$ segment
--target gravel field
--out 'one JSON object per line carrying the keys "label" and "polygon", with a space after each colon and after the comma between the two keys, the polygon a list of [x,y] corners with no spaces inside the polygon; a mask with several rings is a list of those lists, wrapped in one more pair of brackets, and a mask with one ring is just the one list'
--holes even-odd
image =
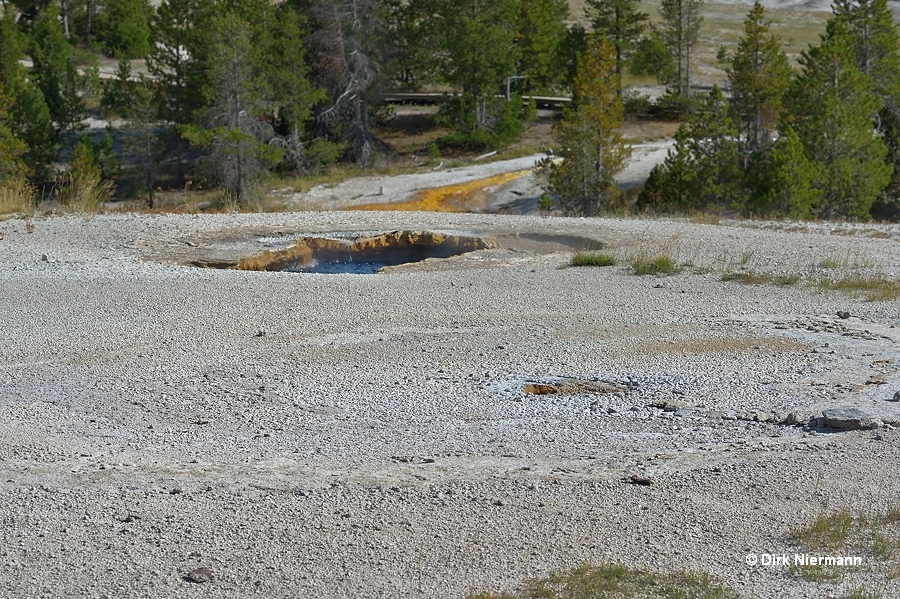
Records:
{"label": "gravel field", "polygon": [[[874,555],[839,579],[813,582],[783,567],[747,566],[746,555],[800,553],[791,531],[836,508],[871,514],[900,506],[900,402],[900,300],[872,302],[819,288],[809,281],[855,274],[900,277],[900,226],[725,222],[710,226],[679,221],[374,212],[305,212],[280,214],[62,217],[0,221],[0,597],[464,597],[469,591],[514,589],[530,578],[590,561],[710,573],[746,597],[840,597],[854,587],[900,598],[900,580],[888,578]],[[187,263],[232,259],[282,247],[301,234],[381,233],[397,230],[466,234],[492,240],[490,249],[357,275],[199,269]],[[686,266],[673,276],[635,276],[626,260],[661,252]],[[620,265],[604,268],[566,268],[573,251],[592,242],[619,257]],[[824,427],[823,409],[856,407],[871,416],[861,431]],[[796,286],[747,285],[721,278],[728,271],[804,277]],[[213,581],[193,584],[184,576],[199,567],[210,568]]]}

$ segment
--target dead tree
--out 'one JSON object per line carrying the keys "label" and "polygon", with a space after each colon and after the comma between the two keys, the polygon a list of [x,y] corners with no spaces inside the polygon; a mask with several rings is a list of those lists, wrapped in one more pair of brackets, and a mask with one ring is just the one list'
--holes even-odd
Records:
{"label": "dead tree", "polygon": [[314,6],[313,13],[317,22],[316,30],[311,38],[314,60],[314,72],[317,83],[329,90],[331,100],[318,115],[318,119],[329,126],[340,130],[351,143],[349,152],[351,160],[367,166],[374,160],[376,149],[383,146],[372,131],[370,121],[372,105],[378,101],[383,75],[380,59],[379,44],[382,25],[382,5],[375,0],[319,0]]}

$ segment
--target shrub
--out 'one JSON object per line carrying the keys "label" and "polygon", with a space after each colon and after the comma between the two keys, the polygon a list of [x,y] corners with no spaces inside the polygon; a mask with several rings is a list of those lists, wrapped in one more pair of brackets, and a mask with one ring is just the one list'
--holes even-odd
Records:
{"label": "shrub", "polygon": [[641,94],[633,91],[626,91],[623,95],[623,107],[624,113],[627,117],[636,118],[646,118],[652,115],[653,109],[653,102],[649,95],[645,94]]}

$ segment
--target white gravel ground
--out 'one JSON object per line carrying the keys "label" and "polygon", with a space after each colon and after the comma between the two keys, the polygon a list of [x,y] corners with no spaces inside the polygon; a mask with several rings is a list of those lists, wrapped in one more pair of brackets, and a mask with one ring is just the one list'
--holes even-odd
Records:
{"label": "white gravel ground", "polygon": [[[807,420],[834,406],[856,406],[887,423],[900,421],[900,404],[889,401],[900,388],[900,301],[868,302],[810,286],[745,285],[720,280],[724,269],[830,278],[852,272],[900,274],[900,228],[790,223],[701,225],[682,222],[405,213],[308,213],[229,216],[109,216],[0,221],[0,597],[463,597],[471,590],[512,589],[528,578],[589,561],[709,572],[747,597],[840,596],[853,586],[900,597],[900,581],[885,579],[880,562],[867,554],[864,567],[836,581],[811,582],[782,567],[747,566],[745,555],[800,551],[790,532],[823,513],[846,506],[858,514],[900,505],[900,435],[891,425],[851,433],[762,422],[794,411]],[[284,245],[299,233],[397,230],[461,232],[495,238],[502,247],[393,269],[374,275],[327,275],[199,269],[178,264],[200,257],[232,257]],[[565,269],[578,236],[602,242],[621,258],[663,250],[690,266],[670,277],[635,277],[626,266]],[[570,377],[618,385],[618,392],[527,396],[522,384]],[[207,566],[216,578],[205,585],[186,582],[185,573]],[[634,473],[651,479],[650,487],[624,483]],[[681,401],[679,413],[651,406]]]}

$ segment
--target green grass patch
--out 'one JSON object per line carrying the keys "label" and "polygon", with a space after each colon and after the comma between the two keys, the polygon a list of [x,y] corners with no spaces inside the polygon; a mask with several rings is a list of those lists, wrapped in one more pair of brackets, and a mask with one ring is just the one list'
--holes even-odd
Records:
{"label": "green grass patch", "polygon": [[842,279],[821,281],[820,286],[825,289],[836,290],[858,297],[865,297],[867,301],[888,301],[900,298],[900,281],[877,276],[853,275]]}
{"label": "green grass patch", "polygon": [[653,257],[638,257],[633,259],[631,266],[634,274],[641,276],[648,275],[669,275],[677,273],[679,270],[674,259],[669,254],[660,254]]}
{"label": "green grass patch", "polygon": [[754,284],[758,285],[771,284],[782,286],[788,286],[796,284],[800,281],[800,277],[796,275],[783,275],[775,276],[766,274],[751,272],[727,272],[722,275],[722,280],[727,282],[734,281],[746,284]]}
{"label": "green grass patch", "polygon": [[572,266],[597,266],[601,267],[608,266],[614,266],[617,262],[616,257],[610,254],[579,251],[574,256],[571,263]]}
{"label": "green grass patch", "polygon": [[844,595],[844,599],[881,599],[883,595],[874,591],[870,591],[863,589],[857,588],[853,588],[848,594]]}
{"label": "green grass patch", "polygon": [[527,583],[522,591],[513,594],[505,593],[501,594],[483,593],[467,595],[469,599],[632,599],[737,599],[739,594],[715,582],[706,574],[700,575],[682,572],[664,574],[612,564],[596,566],[586,564],[566,573],[552,575],[548,578]]}
{"label": "green grass patch", "polygon": [[[875,578],[878,574],[886,580],[892,579],[900,569],[900,558],[897,551],[900,546],[900,526],[897,519],[898,508],[894,507],[881,514],[855,515],[846,509],[820,516],[810,524],[795,531],[793,536],[801,543],[804,552],[810,555],[838,557],[862,557],[862,566],[809,565],[792,567],[793,572],[816,582],[841,579],[847,572],[863,569],[869,578]],[[879,595],[850,595],[846,596],[870,597]],[[858,590],[861,594],[867,591]]]}
{"label": "green grass patch", "polygon": [[848,510],[842,510],[832,514],[818,517],[812,524],[797,531],[795,537],[806,547],[815,551],[832,551],[846,547],[855,524],[855,520]]}

